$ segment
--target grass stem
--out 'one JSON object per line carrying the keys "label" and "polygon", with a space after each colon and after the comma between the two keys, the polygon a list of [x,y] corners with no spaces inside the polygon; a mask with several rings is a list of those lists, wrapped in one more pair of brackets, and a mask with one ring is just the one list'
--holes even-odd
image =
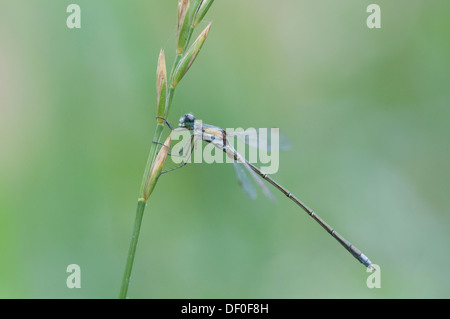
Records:
{"label": "grass stem", "polygon": [[135,222],[131,241],[128,254],[124,276],[122,282],[119,298],[122,299],[126,299],[133,265],[136,249],[140,231],[142,220],[146,202],[140,199],[138,201],[136,212]]}
{"label": "grass stem", "polygon": [[[194,29],[193,22],[194,14],[201,7],[197,7],[204,1],[197,0],[195,5],[196,11],[191,12],[190,20],[184,21],[186,12],[189,6],[189,1],[185,1],[179,0],[178,30],[178,44],[177,53],[174,59],[173,65],[168,80],[167,78],[164,52],[162,49],[158,60],[157,77],[157,117],[163,117],[167,119],[169,110],[172,102],[176,85],[172,85],[175,76],[177,75],[177,85],[182,76],[186,73],[199,51],[209,31],[210,25],[201,33],[200,40],[196,40],[196,46],[185,52],[188,45]],[[147,201],[153,190],[158,179],[165,161],[170,143],[170,134],[164,145],[168,148],[166,150],[161,149],[157,157],[157,151],[162,135],[165,124],[160,118],[156,120],[156,127],[149,153],[141,185],[137,207],[134,227],[131,240],[119,297],[125,299],[127,295],[137,244],[139,236],[143,215]],[[182,74],[175,74],[177,68],[182,61],[186,54],[190,54],[187,64],[183,64],[184,68]],[[213,0],[209,0],[208,4],[203,9],[202,17],[205,14]],[[160,96],[165,93],[165,98]]]}

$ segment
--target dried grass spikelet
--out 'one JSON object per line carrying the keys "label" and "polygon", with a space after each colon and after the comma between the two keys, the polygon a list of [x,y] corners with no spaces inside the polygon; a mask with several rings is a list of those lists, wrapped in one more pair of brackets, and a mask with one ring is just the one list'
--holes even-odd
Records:
{"label": "dried grass spikelet", "polygon": [[167,75],[165,58],[163,49],[161,51],[158,60],[157,69],[156,92],[156,99],[157,117],[158,124],[163,124],[163,120],[166,116],[166,103],[167,81]]}
{"label": "dried grass spikelet", "polygon": [[169,152],[171,140],[171,133],[167,138],[160,150],[155,160],[149,175],[145,189],[144,194],[144,201],[148,201],[147,200],[152,192],[161,173]]}

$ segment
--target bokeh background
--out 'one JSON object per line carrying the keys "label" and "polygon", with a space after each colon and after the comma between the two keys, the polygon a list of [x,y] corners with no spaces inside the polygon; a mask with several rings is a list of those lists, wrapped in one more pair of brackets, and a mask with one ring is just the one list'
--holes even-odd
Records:
{"label": "bokeh background", "polygon": [[[193,111],[202,121],[225,127],[278,127],[291,139],[293,150],[281,154],[279,172],[274,176],[381,267],[381,289],[367,289],[366,282],[369,273],[309,217],[279,193],[276,205],[261,196],[252,202],[238,186],[231,165],[194,164],[161,178],[145,212],[129,293],[129,298],[450,298],[449,250],[450,168],[450,88],[450,3],[446,1],[376,0],[381,7],[382,29],[368,29],[366,8],[372,1],[350,0],[297,1],[216,0],[199,29],[212,20],[212,30],[198,58],[177,89],[169,118],[174,124],[183,113]],[[177,1],[148,0],[0,1],[0,298],[117,298],[131,235],[140,182],[154,130],[156,63],[160,48],[165,49],[168,67],[174,58]],[[81,6],[82,29],[67,29],[67,6],[73,2]],[[81,289],[66,288],[67,265],[74,263],[81,266]]]}

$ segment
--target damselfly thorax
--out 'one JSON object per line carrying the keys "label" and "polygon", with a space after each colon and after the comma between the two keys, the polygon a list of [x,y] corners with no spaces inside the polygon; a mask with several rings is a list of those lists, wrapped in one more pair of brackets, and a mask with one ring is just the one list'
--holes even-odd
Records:
{"label": "damselfly thorax", "polygon": [[229,137],[233,137],[235,135],[228,136],[227,131],[220,127],[206,124],[204,124],[200,121],[195,121],[194,118],[194,123],[192,127],[193,135],[199,140],[212,144],[219,149],[225,152],[228,157],[240,163],[245,163],[246,159],[242,155],[238,153],[229,139]]}

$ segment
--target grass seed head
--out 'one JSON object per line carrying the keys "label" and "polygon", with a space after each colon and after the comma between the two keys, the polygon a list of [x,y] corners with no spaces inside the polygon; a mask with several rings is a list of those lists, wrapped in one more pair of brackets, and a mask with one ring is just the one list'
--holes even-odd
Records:
{"label": "grass seed head", "polygon": [[211,27],[211,22],[202,32],[195,41],[189,48],[186,52],[183,57],[178,64],[174,72],[174,73],[171,85],[172,88],[175,88],[189,69],[195,60],[203,45],[208,35],[209,31]]}
{"label": "grass seed head", "polygon": [[193,25],[194,28],[201,22],[208,11],[214,0],[203,0],[199,6],[195,14]]}
{"label": "grass seed head", "polygon": [[189,11],[190,5],[190,0],[179,0],[178,5],[178,18],[177,41],[177,54],[179,55],[183,53],[184,49],[187,44],[189,40],[190,33],[190,29],[192,24],[192,15]]}

